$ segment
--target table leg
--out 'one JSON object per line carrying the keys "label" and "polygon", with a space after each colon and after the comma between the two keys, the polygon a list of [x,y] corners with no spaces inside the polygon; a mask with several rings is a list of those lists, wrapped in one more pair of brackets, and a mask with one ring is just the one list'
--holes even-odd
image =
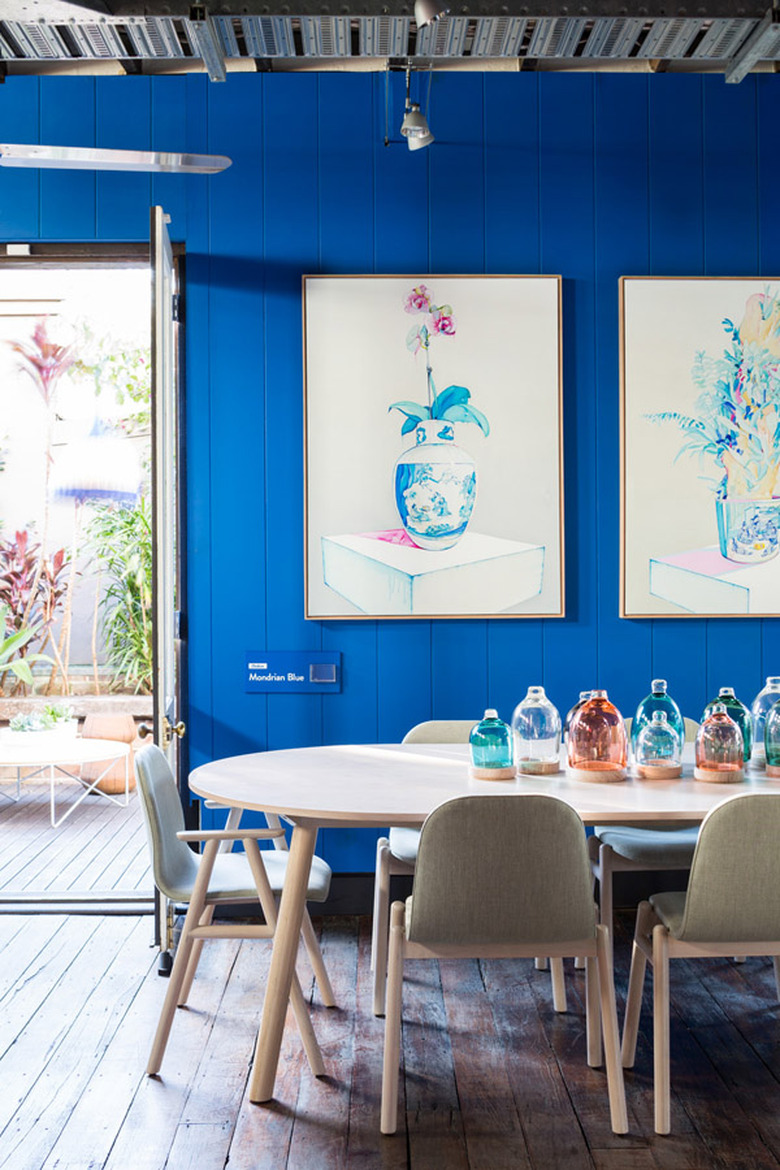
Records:
{"label": "table leg", "polygon": [[317,825],[309,823],[296,823],[292,836],[290,853],[280,905],[261,1023],[249,1091],[249,1100],[255,1104],[272,1099],[288,1003],[295,967],[306,894],[317,835]]}

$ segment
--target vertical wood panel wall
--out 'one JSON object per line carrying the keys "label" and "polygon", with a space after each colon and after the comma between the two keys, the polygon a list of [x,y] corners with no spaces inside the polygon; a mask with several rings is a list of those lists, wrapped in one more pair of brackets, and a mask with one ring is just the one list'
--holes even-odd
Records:
{"label": "vertical wood panel wall", "polygon": [[[529,684],[541,682],[563,710],[583,687],[601,686],[629,714],[655,674],[665,676],[686,713],[696,717],[718,686],[731,683],[748,702],[769,673],[780,673],[779,620],[619,620],[618,278],[622,275],[780,275],[780,228],[775,210],[780,166],[775,132],[780,118],[780,79],[766,75],[727,87],[720,77],[534,74],[435,75],[430,119],[438,140],[432,149],[411,154],[398,140],[403,79],[392,78],[390,147],[384,148],[384,78],[367,75],[233,75],[221,86],[202,78],[8,79],[0,89],[0,140],[228,153],[234,166],[216,178],[0,170],[0,239],[135,240],[146,238],[149,203],[158,200],[172,215],[171,234],[187,246],[186,382],[190,763],[250,750],[343,741],[399,740],[410,724],[429,717],[468,718],[495,704],[506,718]],[[563,284],[567,614],[564,620],[306,622],[303,618],[301,273],[562,273]],[[245,650],[262,649],[334,649],[343,652],[344,683],[341,695],[267,697],[243,693]],[[338,871],[371,869],[375,833],[331,831],[320,848]]]}

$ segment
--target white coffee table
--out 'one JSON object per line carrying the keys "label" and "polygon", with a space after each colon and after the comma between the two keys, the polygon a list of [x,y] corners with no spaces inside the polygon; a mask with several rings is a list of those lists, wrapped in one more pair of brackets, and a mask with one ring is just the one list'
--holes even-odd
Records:
{"label": "white coffee table", "polygon": [[272,1097],[312,858],[319,826],[419,826],[435,807],[456,796],[495,793],[548,793],[562,798],[578,812],[585,824],[701,821],[709,809],[731,794],[759,790],[780,792],[780,784],[752,774],[743,784],[705,784],[692,780],[691,747],[687,746],[685,771],[682,779],[666,781],[629,780],[614,784],[585,783],[560,775],[491,782],[469,779],[466,745],[389,744],[324,746],[243,755],[215,761],[193,770],[188,783],[197,795],[233,808],[274,812],[293,822],[294,827],[249,1095],[252,1102],[265,1102]]}
{"label": "white coffee table", "polygon": [[[130,746],[123,742],[48,733],[40,735],[30,732],[30,743],[4,742],[0,737],[0,768],[16,769],[16,795],[1,793],[13,802],[20,800],[22,782],[48,772],[50,794],[50,816],[52,828],[60,826],[91,793],[117,804],[126,806],[129,802],[129,772]],[[56,816],[55,786],[58,776],[76,781],[84,789],[58,820]],[[102,791],[98,786],[114,764],[123,758],[125,765],[125,779],[124,792],[116,795]],[[84,781],[74,769],[85,763],[100,763],[105,761],[105,766],[94,780]],[[32,769],[23,776],[22,771]]]}

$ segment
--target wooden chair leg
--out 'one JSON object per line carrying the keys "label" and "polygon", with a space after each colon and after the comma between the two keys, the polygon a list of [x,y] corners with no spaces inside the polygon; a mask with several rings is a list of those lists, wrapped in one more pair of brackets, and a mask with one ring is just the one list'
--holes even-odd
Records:
{"label": "wooden chair leg", "polygon": [[[192,945],[192,950],[182,983],[178,999],[178,1007],[184,1007],[188,1001],[192,985],[200,959],[204,941],[203,939],[195,939]],[[207,904],[197,925],[208,927],[212,921],[215,908],[214,904]]]}
{"label": "wooden chair leg", "polygon": [[567,1012],[567,1000],[565,980],[563,962],[563,958],[552,958],[550,961],[551,979],[553,999],[553,1005],[556,1012]]}
{"label": "wooden chair leg", "polygon": [[574,969],[581,970],[585,969],[585,958],[580,956],[576,956],[574,960]]}
{"label": "wooden chair leg", "polygon": [[194,943],[191,933],[198,923],[205,909],[205,898],[219,845],[219,841],[207,841],[203,852],[178,947],[166,994],[155,1035],[146,1070],[150,1076],[159,1072]]}
{"label": "wooden chair leg", "polygon": [[621,1056],[623,1068],[632,1068],[634,1064],[646,968],[646,960],[643,952],[637,944],[636,939],[643,936],[646,931],[646,923],[651,910],[649,903],[643,901],[638,909],[626,1000]]}
{"label": "wooden chair leg", "polygon": [[600,998],[601,1015],[612,1128],[616,1134],[628,1133],[628,1123],[623,1075],[620,1059],[619,1040],[613,971],[612,947],[607,930],[602,924],[597,929],[597,958]]}
{"label": "wooden chair leg", "polygon": [[585,961],[586,999],[586,1040],[587,1060],[589,1067],[598,1067],[602,1064],[601,1028],[598,972],[595,956],[587,956]]}
{"label": "wooden chair leg", "polygon": [[[321,1076],[325,1074],[325,1067],[308,1008],[296,973],[293,972],[290,990],[290,1001],[313,1076]],[[276,904],[256,839],[245,839],[244,843],[247,856],[255,881],[259,898],[267,924],[276,935],[277,913]]]}
{"label": "wooden chair leg", "polygon": [[600,922],[607,927],[611,940],[613,933],[613,868],[612,863],[613,851],[609,845],[602,844],[599,849],[600,891],[599,901],[600,907]]}
{"label": "wooden chair leg", "polygon": [[382,1016],[385,1010],[385,983],[387,974],[390,883],[390,855],[389,838],[382,837],[377,843],[371,951],[373,978],[373,1015]]}
{"label": "wooden chair leg", "polygon": [[385,1016],[385,1029],[380,1126],[382,1134],[394,1134],[397,1128],[398,1090],[400,1055],[404,936],[404,902],[395,902],[392,908],[392,924],[390,930]]}
{"label": "wooden chair leg", "polygon": [[541,957],[535,957],[535,970],[548,970],[548,958],[543,956]]}
{"label": "wooden chair leg", "polygon": [[668,1134],[670,1130],[670,1018],[668,931],[660,924],[653,928],[653,998],[655,1131],[660,1134]]}
{"label": "wooden chair leg", "polygon": [[336,1002],[333,990],[316,935],[308,910],[304,910],[301,931],[302,936],[315,977],[323,1004],[327,1007],[334,1007]]}
{"label": "wooden chair leg", "polygon": [[773,964],[776,988],[779,1002],[780,1000],[780,957],[776,956],[773,959]]}

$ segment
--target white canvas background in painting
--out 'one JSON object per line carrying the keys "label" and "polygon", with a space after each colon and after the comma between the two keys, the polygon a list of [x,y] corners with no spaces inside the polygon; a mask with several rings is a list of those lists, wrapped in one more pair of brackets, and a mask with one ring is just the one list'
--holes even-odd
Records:
{"label": "white canvas background in painting", "polygon": [[[692,377],[695,356],[698,351],[720,358],[731,339],[722,326],[726,317],[739,327],[744,317],[747,299],[755,293],[778,292],[778,282],[761,279],[677,279],[625,278],[623,284],[624,397],[624,610],[626,615],[682,615],[686,610],[649,592],[649,558],[664,557],[702,548],[719,548],[715,506],[715,487],[723,473],[714,458],[679,453],[686,439],[680,428],[670,422],[652,422],[647,415],[669,411],[695,416],[695,403],[700,391]],[[753,571],[778,573],[780,558]],[[704,604],[690,612],[714,612]],[[777,608],[780,613],[780,587]]]}
{"label": "white canvas background in painting", "polygon": [[436,304],[451,304],[457,333],[431,339],[430,359],[437,392],[454,383],[470,390],[472,404],[488,417],[491,434],[486,438],[476,425],[456,423],[456,441],[476,458],[478,470],[477,501],[468,531],[546,546],[542,593],[512,609],[516,613],[556,614],[562,611],[559,370],[559,278],[410,276],[406,277],[307,278],[305,286],[306,338],[308,511],[308,616],[359,616],[359,610],[323,583],[321,537],[401,528],[394,498],[394,467],[399,454],[414,443],[414,434],[401,436],[404,415],[387,409],[399,399],[426,403],[425,353],[412,354],[405,345],[408,332],[418,319],[404,310],[405,299],[414,287],[425,282]]}

